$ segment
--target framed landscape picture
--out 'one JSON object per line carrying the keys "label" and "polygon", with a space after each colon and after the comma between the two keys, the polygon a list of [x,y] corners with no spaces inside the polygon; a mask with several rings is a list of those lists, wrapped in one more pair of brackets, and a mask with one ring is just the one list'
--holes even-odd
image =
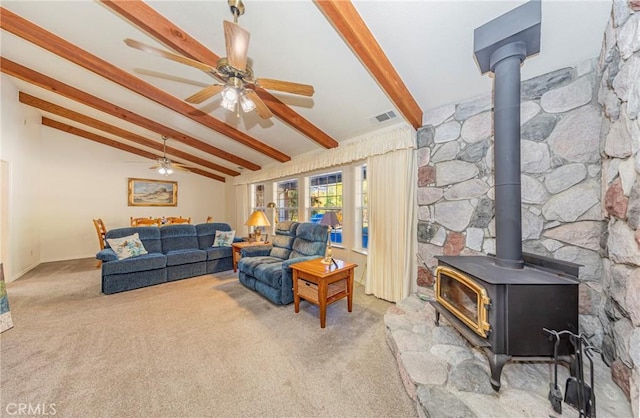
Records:
{"label": "framed landscape picture", "polygon": [[134,178],[128,178],[128,206],[177,206],[177,190],[178,186],[177,182]]}

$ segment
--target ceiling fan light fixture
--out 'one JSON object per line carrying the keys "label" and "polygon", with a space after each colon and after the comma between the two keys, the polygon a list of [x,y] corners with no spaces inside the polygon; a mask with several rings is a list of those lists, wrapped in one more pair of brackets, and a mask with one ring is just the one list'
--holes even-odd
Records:
{"label": "ceiling fan light fixture", "polygon": [[229,85],[227,85],[223,90],[221,94],[224,100],[228,102],[229,104],[234,105],[237,103],[239,94],[237,88],[233,86]]}
{"label": "ceiling fan light fixture", "polygon": [[235,110],[237,102],[237,100],[233,102],[230,101],[225,98],[224,97],[221,103],[221,106],[226,109],[233,112]]}
{"label": "ceiling fan light fixture", "polygon": [[245,113],[254,110],[256,107],[255,103],[243,92],[243,93],[240,97],[240,102],[242,109]]}
{"label": "ceiling fan light fixture", "polygon": [[160,167],[158,170],[158,173],[164,175],[166,174],[166,169],[164,167]]}

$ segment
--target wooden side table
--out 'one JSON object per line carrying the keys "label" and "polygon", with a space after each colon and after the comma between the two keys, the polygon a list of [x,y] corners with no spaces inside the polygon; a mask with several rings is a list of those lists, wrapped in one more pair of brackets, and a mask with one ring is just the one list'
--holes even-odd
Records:
{"label": "wooden side table", "polygon": [[233,270],[235,272],[237,272],[237,265],[238,261],[241,257],[241,253],[242,249],[253,246],[270,245],[265,243],[261,241],[255,241],[253,242],[245,241],[243,242],[238,242],[232,243]]}
{"label": "wooden side table", "polygon": [[326,322],[326,309],[328,305],[347,297],[348,312],[352,312],[354,270],[357,264],[345,262],[341,260],[335,260],[337,264],[322,264],[320,259],[313,260],[296,263],[291,265],[293,272],[294,300],[295,312],[299,313],[300,298],[302,298],[319,306],[320,310],[320,324],[321,328],[325,328]]}

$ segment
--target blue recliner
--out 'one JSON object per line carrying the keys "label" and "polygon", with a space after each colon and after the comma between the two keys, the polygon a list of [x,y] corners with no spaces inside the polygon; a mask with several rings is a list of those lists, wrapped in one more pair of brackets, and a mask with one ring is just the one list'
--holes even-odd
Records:
{"label": "blue recliner", "polygon": [[278,224],[272,242],[272,247],[266,246],[254,246],[243,249],[242,258],[238,263],[239,279],[242,284],[249,288],[258,292],[272,302],[281,305],[293,303],[293,285],[291,264],[324,256],[328,234],[328,227],[324,225],[285,221]]}

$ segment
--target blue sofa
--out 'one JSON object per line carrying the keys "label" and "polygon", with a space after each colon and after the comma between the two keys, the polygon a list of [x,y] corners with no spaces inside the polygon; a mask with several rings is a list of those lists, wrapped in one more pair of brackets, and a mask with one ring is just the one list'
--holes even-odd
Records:
{"label": "blue sofa", "polygon": [[272,246],[255,246],[244,248],[242,252],[242,258],[238,263],[239,279],[242,284],[251,289],[256,291],[275,304],[283,305],[293,303],[293,285],[291,264],[324,256],[328,234],[328,227],[324,225],[286,221],[278,223],[272,242]]}
{"label": "blue sofa", "polygon": [[[137,232],[147,254],[118,260],[115,252],[109,246],[97,253],[96,258],[102,261],[102,293],[111,294],[181,279],[233,269],[232,247],[212,247],[216,231],[230,231],[231,227],[225,223],[206,223],[197,225],[179,224],[160,227],[134,227],[120,228],[107,231],[106,239],[126,237]],[[237,237],[234,241],[242,241]]]}

